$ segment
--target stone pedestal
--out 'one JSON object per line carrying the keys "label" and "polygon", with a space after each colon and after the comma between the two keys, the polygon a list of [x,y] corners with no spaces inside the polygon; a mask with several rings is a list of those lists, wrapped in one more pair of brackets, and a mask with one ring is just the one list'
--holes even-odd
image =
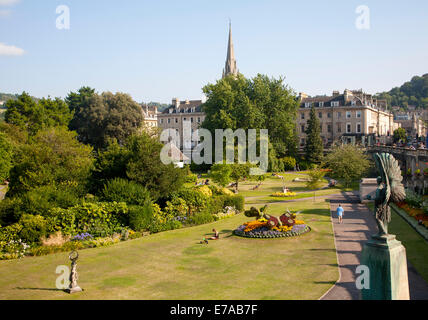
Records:
{"label": "stone pedestal", "polygon": [[381,236],[373,236],[364,246],[362,253],[361,264],[368,266],[370,273],[370,289],[361,289],[361,296],[362,300],[410,300],[407,269],[406,250],[400,241],[396,240],[394,235]]}
{"label": "stone pedestal", "polygon": [[81,292],[84,290],[82,289],[78,286],[77,286],[75,287],[74,287],[66,289],[66,292],[70,294]]}

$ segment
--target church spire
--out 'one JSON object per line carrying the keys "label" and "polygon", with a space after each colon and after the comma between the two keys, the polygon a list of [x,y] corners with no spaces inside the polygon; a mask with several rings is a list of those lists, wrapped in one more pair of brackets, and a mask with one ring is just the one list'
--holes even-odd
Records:
{"label": "church spire", "polygon": [[225,68],[223,71],[223,78],[231,74],[235,75],[236,76],[238,74],[237,65],[235,58],[233,42],[232,37],[232,33],[231,20],[229,23],[229,40],[228,44],[227,57],[226,61]]}

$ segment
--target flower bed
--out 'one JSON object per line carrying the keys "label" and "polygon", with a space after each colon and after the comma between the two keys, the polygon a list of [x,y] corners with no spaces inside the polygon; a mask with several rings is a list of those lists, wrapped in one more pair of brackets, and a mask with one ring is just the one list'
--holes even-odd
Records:
{"label": "flower bed", "polygon": [[410,216],[423,225],[428,228],[428,215],[425,214],[423,209],[415,208],[411,206],[405,202],[401,202],[396,204],[399,208],[403,210]]}
{"label": "flower bed", "polygon": [[302,221],[296,220],[294,226],[279,226],[271,228],[270,227],[266,219],[261,219],[246,223],[238,227],[234,232],[235,235],[248,238],[258,238],[262,239],[275,238],[292,237],[301,235],[311,231],[310,227]]}
{"label": "flower bed", "polygon": [[298,195],[294,192],[289,192],[285,193],[279,192],[277,193],[275,193],[270,196],[275,197],[292,197]]}

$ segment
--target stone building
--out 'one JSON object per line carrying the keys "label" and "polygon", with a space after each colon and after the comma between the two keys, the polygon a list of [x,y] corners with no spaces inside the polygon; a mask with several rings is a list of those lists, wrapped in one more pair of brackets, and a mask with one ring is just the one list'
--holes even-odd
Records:
{"label": "stone building", "polygon": [[426,113],[421,110],[413,110],[415,111],[401,112],[397,112],[394,117],[394,122],[398,124],[406,130],[408,137],[415,139],[426,136],[427,128],[424,119]]}
{"label": "stone building", "polygon": [[324,96],[310,97],[302,92],[299,96],[300,106],[298,113],[297,130],[301,146],[304,146],[306,142],[306,136],[307,122],[310,117],[311,108],[314,107],[319,118],[321,126],[321,135],[326,147],[329,147],[334,141],[341,141],[345,143],[359,143],[363,145],[370,145],[378,142],[383,143],[388,143],[395,129],[399,127],[398,123],[394,123],[393,114],[386,110],[387,105],[386,100],[377,100],[372,95],[365,93],[361,90],[345,90],[343,94],[335,90],[331,96]]}
{"label": "stone building", "polygon": [[142,112],[144,120],[143,121],[146,128],[157,128],[158,126],[158,111],[156,106],[154,106],[142,105]]}
{"label": "stone building", "polygon": [[[161,130],[168,129],[173,129],[180,134],[180,146],[183,147],[183,125],[184,121],[190,121],[191,127],[191,134],[200,127],[203,122],[205,118],[205,114],[202,110],[202,100],[190,100],[181,101],[177,98],[172,99],[172,105],[166,109],[161,113],[158,114],[157,118],[158,126]],[[192,146],[194,146],[194,142]]]}

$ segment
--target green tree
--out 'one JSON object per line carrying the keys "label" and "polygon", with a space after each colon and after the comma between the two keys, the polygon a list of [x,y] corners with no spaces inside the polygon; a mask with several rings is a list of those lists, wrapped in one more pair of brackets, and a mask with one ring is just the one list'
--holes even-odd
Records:
{"label": "green tree", "polygon": [[58,127],[44,130],[37,133],[30,142],[19,147],[15,155],[14,166],[10,172],[10,180],[8,196],[13,196],[22,194],[34,188],[49,185],[61,185],[65,184],[78,185],[84,189],[93,163],[92,148],[81,144],[77,141],[75,133],[69,131],[65,128]]}
{"label": "green tree", "polygon": [[306,187],[311,190],[314,190],[314,200],[315,202],[316,193],[316,189],[319,189],[322,185],[324,176],[326,175],[326,171],[318,168],[316,168],[308,172],[309,179],[306,184]]}
{"label": "green tree", "polygon": [[399,142],[400,140],[404,142],[407,140],[407,133],[405,129],[403,128],[399,128],[395,130],[393,134],[393,138],[394,142]]}
{"label": "green tree", "polygon": [[211,168],[210,172],[210,176],[213,181],[221,186],[225,187],[225,186],[229,184],[231,180],[231,177],[232,169],[230,165],[222,164],[214,164]]}
{"label": "green tree", "polygon": [[59,126],[68,126],[69,123],[72,117],[72,113],[69,109],[64,101],[58,98],[54,99],[48,98],[43,98],[37,102],[24,91],[16,100],[10,100],[6,102],[7,110],[5,114],[5,121],[27,131],[31,135],[35,135],[38,131],[49,128]]}
{"label": "green tree", "polygon": [[143,118],[141,106],[133,100],[129,95],[122,93],[113,94],[109,92],[105,92],[99,95],[92,89],[87,87],[83,87],[76,93],[70,93],[66,99],[69,106],[70,110],[74,111],[74,116],[70,124],[70,129],[75,130],[78,134],[79,140],[98,149],[106,147],[109,140],[114,139],[123,144],[127,138],[138,131],[143,126]]}
{"label": "green tree", "polygon": [[14,151],[12,143],[9,140],[5,133],[1,132],[0,133],[0,182],[1,182],[9,178],[9,172],[12,167],[12,163]]}
{"label": "green tree", "polygon": [[215,129],[267,129],[269,130],[269,138],[276,153],[280,157],[288,155],[295,155],[297,148],[297,136],[295,128],[298,106],[294,92],[284,84],[283,79],[271,79],[266,76],[258,74],[254,79],[247,79],[241,74],[236,77],[230,76],[220,80],[215,84],[209,84],[203,88],[207,100],[203,107],[206,117],[202,126],[214,133]]}
{"label": "green tree", "polygon": [[353,145],[348,144],[346,145],[334,147],[331,153],[327,155],[325,159],[325,163],[327,167],[331,170],[331,177],[343,182],[347,187],[354,181],[361,179],[363,175],[367,172],[370,166],[370,163],[368,159],[363,150]]}
{"label": "green tree", "polygon": [[239,190],[239,182],[244,179],[248,178],[250,173],[250,168],[253,166],[249,164],[231,164],[231,172],[230,176],[235,185],[236,192],[240,191]]}
{"label": "green tree", "polygon": [[176,167],[172,164],[166,165],[160,161],[160,153],[164,145],[156,138],[143,131],[137,135],[130,136],[122,147],[115,141],[111,142],[105,151],[100,151],[92,177],[92,185],[94,189],[98,188],[108,180],[116,178],[124,178],[138,183],[146,187],[154,200],[166,197],[172,192],[181,188],[184,183],[186,175],[186,171]]}
{"label": "green tree", "polygon": [[323,141],[321,137],[321,129],[320,122],[316,114],[315,108],[313,106],[310,114],[310,118],[308,121],[306,132],[305,157],[308,162],[313,163],[320,163],[323,157]]}

